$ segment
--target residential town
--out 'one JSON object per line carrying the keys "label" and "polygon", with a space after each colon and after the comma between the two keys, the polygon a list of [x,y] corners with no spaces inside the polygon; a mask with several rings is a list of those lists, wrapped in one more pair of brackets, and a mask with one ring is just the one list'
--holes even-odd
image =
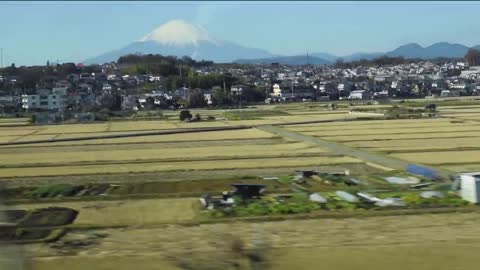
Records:
{"label": "residential town", "polygon": [[[45,75],[38,77],[34,84],[27,87],[23,81],[31,78],[16,75],[18,68],[12,66],[1,70],[0,83],[0,112],[5,114],[27,112],[93,112],[107,108],[113,111],[134,111],[146,109],[173,109],[185,107],[234,106],[241,104],[266,102],[267,103],[297,101],[323,101],[349,99],[428,98],[478,95],[480,91],[480,67],[471,67],[465,62],[449,62],[440,64],[427,61],[377,66],[360,66],[345,68],[334,66],[315,66],[311,65],[295,66],[280,65],[276,63],[257,65],[219,65],[211,63],[201,67],[187,67],[189,74],[183,74],[181,65],[177,76],[185,82],[166,83],[167,77],[160,74],[146,71],[131,72],[131,65],[112,63],[95,66],[85,66],[81,64],[47,65],[41,68]],[[190,78],[213,76],[220,78],[217,82],[197,83],[197,87],[193,88]],[[59,75],[58,69],[63,68],[68,65],[71,73]],[[48,75],[48,69],[52,75]]]}

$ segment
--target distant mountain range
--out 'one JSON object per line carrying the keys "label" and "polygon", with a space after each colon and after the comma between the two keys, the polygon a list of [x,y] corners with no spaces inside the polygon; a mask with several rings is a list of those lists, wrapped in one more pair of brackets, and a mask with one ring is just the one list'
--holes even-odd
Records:
{"label": "distant mountain range", "polygon": [[[302,64],[309,64],[318,65],[331,64],[340,59],[346,62],[357,61],[362,59],[371,60],[382,56],[397,57],[403,57],[409,59],[415,58],[429,60],[427,59],[444,58],[463,58],[470,48],[461,44],[454,44],[446,42],[439,42],[427,47],[423,47],[415,43],[406,44],[388,52],[360,53],[356,53],[344,56],[337,56],[326,53],[313,53],[307,57],[306,55],[302,57],[298,56],[283,56],[258,59],[250,59],[248,60],[242,59],[234,61],[240,63],[261,64],[259,63],[273,63],[297,65]],[[480,45],[472,47],[475,49],[480,50]]]}
{"label": "distant mountain range", "polygon": [[[448,58],[463,58],[469,49],[466,45],[441,42],[425,47],[419,45],[415,43],[406,44],[388,52],[359,53],[343,56],[338,56],[321,52],[302,55],[287,56],[274,54],[262,49],[245,47],[234,43],[216,40],[210,36],[206,30],[201,27],[179,20],[173,20],[162,25],[147,35],[139,41],[134,42],[122,48],[108,52],[83,61],[87,64],[98,64],[117,61],[119,57],[129,54],[152,54],[171,55],[180,57],[188,56],[196,60],[211,60],[218,63],[228,63],[232,62],[253,64],[262,63],[274,63],[297,65],[307,64],[320,65],[330,64],[340,59],[347,62],[363,59],[370,60],[383,56],[428,59],[443,57]],[[480,51],[480,45],[472,47]]]}

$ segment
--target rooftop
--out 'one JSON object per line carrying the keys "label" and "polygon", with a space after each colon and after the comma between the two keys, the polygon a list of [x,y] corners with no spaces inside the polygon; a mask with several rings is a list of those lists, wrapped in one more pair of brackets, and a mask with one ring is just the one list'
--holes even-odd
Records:
{"label": "rooftop", "polygon": [[468,173],[461,173],[461,175],[472,176],[478,180],[480,180],[480,172],[470,172]]}

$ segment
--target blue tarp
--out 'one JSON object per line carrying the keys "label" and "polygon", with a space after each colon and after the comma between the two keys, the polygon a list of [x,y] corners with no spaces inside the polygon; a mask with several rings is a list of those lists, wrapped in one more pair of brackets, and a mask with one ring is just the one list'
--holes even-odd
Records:
{"label": "blue tarp", "polygon": [[420,175],[433,180],[438,178],[438,173],[436,170],[430,169],[430,168],[414,164],[411,164],[407,165],[407,172],[413,174]]}

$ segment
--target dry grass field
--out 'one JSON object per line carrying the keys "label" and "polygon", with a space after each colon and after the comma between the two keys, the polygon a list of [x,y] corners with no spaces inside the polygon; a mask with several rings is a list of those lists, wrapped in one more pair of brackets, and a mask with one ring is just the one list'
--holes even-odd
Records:
{"label": "dry grass field", "polygon": [[[128,174],[154,172],[221,170],[291,167],[320,166],[340,164],[357,164],[363,161],[349,157],[334,156],[319,147],[299,142],[287,141],[267,132],[252,128],[253,129],[219,131],[119,138],[61,142],[54,142],[6,146],[0,147],[0,177],[10,178],[15,177],[34,177],[99,174]],[[163,120],[159,121],[123,121],[87,124],[34,126],[13,128],[12,130],[0,129],[0,142],[15,141],[47,140],[58,138],[71,138],[98,135],[108,135],[128,132],[192,127],[217,126],[224,126],[239,122],[257,120],[224,121],[189,123]],[[257,121],[283,121],[285,120],[265,117]],[[293,116],[304,120],[305,116],[301,116]]]}
{"label": "dry grass field", "polygon": [[190,198],[180,199],[152,199],[132,200],[124,199],[120,201],[97,201],[75,202],[62,202],[35,204],[28,204],[16,205],[14,209],[35,209],[41,207],[66,207],[78,210],[79,214],[74,224],[82,226],[149,226],[157,224],[174,223],[184,221],[191,221],[195,216],[194,206],[197,200]]}
{"label": "dry grass field", "polygon": [[480,163],[480,151],[431,151],[433,152],[415,153],[406,153],[392,154],[392,156],[402,159],[409,160],[415,162],[426,164],[461,164],[476,163]]}
{"label": "dry grass field", "polygon": [[174,160],[194,160],[211,158],[222,159],[254,158],[265,156],[275,157],[290,156],[300,156],[303,154],[318,154],[326,152],[319,148],[315,148],[303,143],[289,143],[283,144],[271,145],[259,152],[259,145],[245,145],[225,146],[219,145],[199,147],[167,148],[163,149],[159,148],[147,149],[127,149],[123,150],[113,149],[106,151],[105,149],[82,151],[77,151],[61,152],[57,151],[41,152],[0,154],[0,166],[31,165],[45,165],[86,163],[97,164],[105,162],[114,162],[143,161],[147,162],[151,160],[165,161]]}
{"label": "dry grass field", "polygon": [[358,219],[326,219],[267,222],[252,224],[238,223],[202,225],[193,227],[171,226],[159,228],[147,228],[115,229],[98,231],[109,235],[98,244],[80,250],[73,256],[61,256],[47,246],[29,246],[25,254],[35,254],[31,262],[32,268],[37,270],[84,269],[92,268],[104,270],[111,269],[175,269],[173,262],[165,257],[175,255],[186,256],[192,252],[213,259],[217,258],[218,253],[217,244],[228,241],[228,235],[235,235],[242,238],[248,246],[259,241],[268,243],[271,247],[269,257],[272,264],[270,269],[278,269],[282,270],[299,269],[313,270],[326,268],[346,270],[351,269],[411,269],[430,270],[473,269],[479,260],[476,251],[480,246],[480,232],[477,223],[479,213],[460,214],[450,214],[381,217]]}
{"label": "dry grass field", "polygon": [[[456,171],[466,165],[474,169],[480,169],[476,164],[480,163],[476,149],[480,147],[480,122],[464,120],[478,118],[479,107],[469,108],[460,107],[460,109],[450,108],[440,112],[447,118],[394,120],[362,121],[356,121],[349,123],[342,122],[287,126],[288,130],[334,142],[342,143],[354,147],[361,148],[390,155],[407,161],[438,166],[448,165]],[[450,110],[456,114],[447,114]],[[457,113],[460,111],[465,113]]]}
{"label": "dry grass field", "polygon": [[[196,133],[188,133],[165,135],[130,137],[107,139],[99,139],[84,141],[54,142],[31,144],[29,146],[39,146],[43,145],[46,146],[69,145],[85,145],[94,144],[94,145],[109,144],[144,143],[167,142],[178,142],[201,141],[229,140],[240,139],[274,138],[274,135],[255,129],[248,129],[244,130],[238,130],[216,131]],[[71,138],[76,136],[70,134],[65,137],[61,135],[57,138]],[[100,135],[98,134],[90,134],[85,136]],[[36,139],[35,137],[31,137],[31,139]]]}
{"label": "dry grass field", "polygon": [[137,163],[133,162],[122,163],[90,165],[50,166],[29,167],[21,168],[4,168],[0,169],[0,177],[6,177],[5,181],[13,177],[31,177],[69,175],[108,174],[123,174],[153,172],[184,171],[192,171],[190,172],[205,170],[222,170],[227,169],[236,170],[258,168],[297,167],[331,165],[336,165],[362,163],[364,161],[349,157],[335,157],[321,156],[319,157],[293,157],[261,158],[213,160],[197,161],[180,161],[168,162],[164,161],[156,162],[141,162]]}
{"label": "dry grass field", "polygon": [[401,151],[403,150],[407,152],[409,151],[416,152],[423,150],[450,149],[455,150],[461,148],[476,147],[480,147],[479,143],[480,139],[478,136],[465,138],[457,138],[436,136],[435,138],[418,138],[412,139],[401,137],[388,140],[369,141],[369,140],[346,142],[347,145],[363,148],[368,148],[377,151]]}

